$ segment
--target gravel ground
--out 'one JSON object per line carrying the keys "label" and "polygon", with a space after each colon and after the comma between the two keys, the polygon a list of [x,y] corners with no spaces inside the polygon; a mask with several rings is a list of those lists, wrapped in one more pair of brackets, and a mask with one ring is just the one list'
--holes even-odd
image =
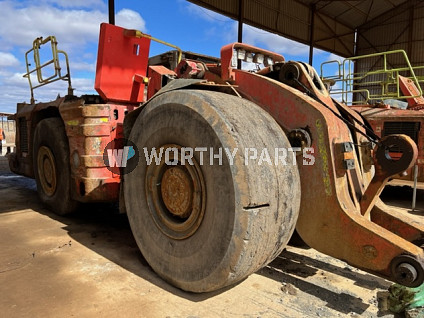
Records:
{"label": "gravel ground", "polygon": [[[0,316],[7,317],[128,317],[395,317],[386,310],[385,300],[390,282],[354,268],[343,262],[324,255],[314,250],[289,247],[269,265],[235,286],[212,293],[200,294],[186,293],[169,285],[154,273],[140,254],[131,233],[126,216],[118,214],[115,205],[91,205],[68,218],[58,216],[41,205],[37,198],[34,180],[10,174],[5,157],[0,157],[0,295]],[[409,204],[408,193],[402,196],[395,191],[398,205]],[[394,198],[394,193],[387,193],[388,198]],[[419,208],[424,206],[420,199]]]}

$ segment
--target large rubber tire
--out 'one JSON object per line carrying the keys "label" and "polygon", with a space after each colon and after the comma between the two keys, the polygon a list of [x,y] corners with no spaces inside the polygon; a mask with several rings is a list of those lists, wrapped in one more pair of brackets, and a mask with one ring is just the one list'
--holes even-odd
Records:
{"label": "large rubber tire", "polygon": [[33,161],[34,173],[37,185],[37,190],[40,200],[50,208],[55,213],[59,215],[65,215],[74,212],[78,206],[78,202],[71,199],[71,184],[70,163],[69,148],[64,125],[60,118],[48,118],[40,121],[35,128],[33,142]]}
{"label": "large rubber tire", "polygon": [[[246,148],[258,148],[258,154],[264,147],[269,150],[270,157],[274,158],[275,148],[289,148],[290,144],[282,130],[272,117],[252,102],[233,96],[221,93],[196,90],[182,90],[165,93],[150,101],[137,120],[128,138],[138,146],[140,153],[140,162],[136,169],[125,176],[125,202],[132,231],[142,254],[157,274],[172,284],[184,290],[195,292],[208,292],[238,282],[267,264],[280,254],[294,231],[300,203],[300,182],[297,167],[288,159],[289,165],[245,164],[243,155]],[[217,154],[220,148],[233,150],[238,149],[232,166],[228,157],[224,155],[221,166],[216,158],[215,165],[210,165],[210,152],[204,152],[204,164],[200,165],[200,153],[194,150],[193,166],[185,168],[180,161],[177,166],[147,164],[145,153],[151,154],[152,147],[166,149],[170,145],[177,147],[205,147]],[[172,211],[181,207],[191,206],[186,216],[178,219]],[[188,188],[184,184],[188,180],[192,183]],[[168,194],[167,185],[173,190]],[[187,206],[187,198],[193,201]]]}

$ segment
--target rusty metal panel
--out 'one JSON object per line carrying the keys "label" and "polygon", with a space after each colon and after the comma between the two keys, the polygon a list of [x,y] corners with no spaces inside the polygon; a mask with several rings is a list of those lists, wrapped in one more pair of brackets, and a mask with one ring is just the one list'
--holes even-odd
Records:
{"label": "rusty metal panel", "polygon": [[123,124],[124,114],[126,110],[131,111],[135,108],[127,104],[84,104],[83,100],[79,99],[74,101],[64,102],[60,107],[60,112],[64,121],[66,132],[68,137],[71,160],[71,173],[75,199],[82,202],[113,202],[118,201],[120,181],[120,176],[114,173],[107,167],[103,157],[106,146],[113,140],[123,138]]}
{"label": "rusty metal panel", "polygon": [[[398,133],[401,131],[411,137],[416,143],[418,145],[424,144],[424,123],[424,110],[413,110],[385,109],[381,108],[359,107],[355,106],[354,109],[361,113],[368,121],[377,135],[382,136],[386,135],[389,133]],[[424,149],[421,147],[418,148],[418,154],[417,163],[419,168],[418,177],[418,182],[424,182]],[[413,181],[413,175],[414,177],[413,169],[409,169],[406,176],[401,177],[400,179]]]}
{"label": "rusty metal panel", "polygon": [[[388,177],[400,173],[400,166],[392,166],[392,162],[386,155],[386,146],[398,144],[403,148],[406,160],[400,164],[404,170],[410,167],[418,155],[418,150],[411,138],[405,135],[392,135],[381,140],[381,144],[374,150],[375,175],[371,180],[371,166],[365,162],[372,157],[370,149],[346,150],[341,146],[352,143],[353,138],[349,129],[336,115],[339,111],[360,121],[359,115],[345,106],[333,104],[326,93],[314,89],[315,100],[296,88],[275,80],[268,80],[262,75],[233,68],[231,61],[235,45],[229,44],[221,50],[222,69],[224,70],[223,79],[231,79],[240,94],[246,96],[269,113],[286,131],[292,131],[300,127],[308,127],[308,132],[312,137],[310,145],[316,154],[314,165],[299,165],[302,188],[302,199],[299,217],[296,227],[303,240],[312,247],[360,267],[377,272],[386,277],[396,274],[398,264],[404,261],[403,253],[416,256],[417,268],[422,268],[424,257],[422,249],[407,242],[422,237],[424,228],[421,224],[412,224],[399,213],[392,213],[379,204],[378,196]],[[308,71],[298,63],[298,70],[302,69],[302,74],[299,80],[306,87],[313,89],[314,85]],[[357,142],[364,145],[369,143],[362,135],[356,133]],[[343,164],[347,158],[353,159],[353,168],[348,168]],[[244,47],[246,51],[259,50],[246,45],[235,44],[239,47]],[[401,229],[395,232],[403,234],[402,238],[389,231],[395,227]],[[423,282],[419,279],[415,286]],[[359,168],[362,163],[364,170]],[[375,223],[369,220],[374,219]]]}

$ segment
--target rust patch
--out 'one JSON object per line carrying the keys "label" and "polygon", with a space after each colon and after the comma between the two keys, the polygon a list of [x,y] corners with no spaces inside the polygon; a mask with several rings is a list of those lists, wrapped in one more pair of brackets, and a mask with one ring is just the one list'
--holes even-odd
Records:
{"label": "rust patch", "polygon": [[329,196],[331,196],[332,192],[330,180],[330,175],[328,171],[329,169],[328,158],[328,154],[326,148],[326,144],[324,131],[322,125],[322,123],[320,119],[316,119],[316,124],[318,135],[318,148],[322,163],[323,181],[325,189],[325,193]]}

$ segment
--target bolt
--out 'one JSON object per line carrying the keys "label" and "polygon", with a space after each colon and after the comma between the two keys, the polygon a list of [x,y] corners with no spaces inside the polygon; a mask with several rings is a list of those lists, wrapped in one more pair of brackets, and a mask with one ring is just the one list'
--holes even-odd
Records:
{"label": "bolt", "polygon": [[407,286],[412,283],[417,279],[418,275],[417,271],[414,266],[408,263],[400,263],[396,268],[396,281],[401,284]]}

